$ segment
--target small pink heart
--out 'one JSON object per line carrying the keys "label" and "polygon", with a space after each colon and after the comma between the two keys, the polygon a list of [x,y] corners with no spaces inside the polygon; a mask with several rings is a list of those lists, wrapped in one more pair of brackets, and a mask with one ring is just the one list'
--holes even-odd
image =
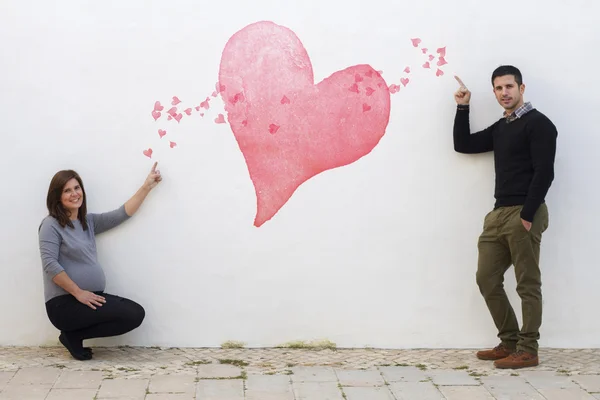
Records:
{"label": "small pink heart", "polygon": [[373,76],[373,70],[368,70],[364,75],[370,78]]}
{"label": "small pink heart", "polygon": [[178,145],[174,142],[171,141],[169,142],[170,148],[173,148]]}
{"label": "small pink heart", "polygon": [[204,113],[200,113],[200,116],[203,117],[204,115]]}
{"label": "small pink heart", "polygon": [[404,70],[405,73],[410,73],[410,68],[408,65]]}
{"label": "small pink heart", "polygon": [[359,75],[361,74],[355,74],[355,82],[360,82],[364,80],[364,78]]}
{"label": "small pink heart", "polygon": [[422,48],[422,53],[425,54],[427,53],[428,49],[426,48]]}
{"label": "small pink heart", "polygon": [[429,62],[425,62],[427,63],[423,64],[423,68],[430,68],[430,64]]}
{"label": "small pink heart", "polygon": [[160,137],[161,138],[165,136],[167,132],[164,130],[160,129],[159,128],[158,133]]}
{"label": "small pink heart", "polygon": [[367,96],[370,96],[376,91],[370,87],[367,87],[365,91]]}
{"label": "small pink heart", "polygon": [[269,131],[271,134],[275,134],[278,130],[280,127],[278,125],[274,124],[270,124],[269,127]]}
{"label": "small pink heart", "polygon": [[171,105],[172,103],[172,105],[176,105],[180,103],[181,102],[178,98],[177,96],[173,96],[172,99]]}
{"label": "small pink heart", "polygon": [[352,92],[359,93],[358,85],[355,82],[353,85],[352,84],[348,90]]}
{"label": "small pink heart", "polygon": [[213,91],[211,95],[213,96],[211,97],[217,97],[217,92],[215,91]]}
{"label": "small pink heart", "polygon": [[395,84],[393,84],[389,86],[389,89],[390,93],[394,94],[398,92],[400,90],[400,86]]}
{"label": "small pink heart", "polygon": [[200,107],[204,108],[208,110],[210,107],[209,102],[209,98],[207,97],[205,101],[201,102]]}
{"label": "small pink heart", "polygon": [[439,76],[437,77],[444,75],[444,72],[440,69],[438,68],[436,72],[436,76]]}
{"label": "small pink heart", "polygon": [[221,85],[217,82],[215,85],[216,92],[219,93],[224,92],[226,90],[226,86],[222,84]]}
{"label": "small pink heart", "polygon": [[430,55],[429,56],[429,61],[432,61],[435,57],[436,56]]}
{"label": "small pink heart", "polygon": [[214,119],[215,123],[220,124],[226,123],[225,122],[224,115],[222,114],[218,114],[217,118]]}
{"label": "small pink heart", "polygon": [[402,84],[402,85],[406,87],[409,82],[409,78],[401,78],[401,80],[400,80]]}
{"label": "small pink heart", "polygon": [[175,116],[173,118],[179,123],[182,118],[182,114],[180,113]]}
{"label": "small pink heart", "polygon": [[198,112],[200,110],[200,106],[196,106],[195,108]]}
{"label": "small pink heart", "polygon": [[148,149],[143,151],[143,154],[149,158],[151,158],[153,152],[151,148]]}
{"label": "small pink heart", "polygon": [[160,118],[161,114],[161,112],[157,111],[153,111],[152,113],[152,117],[153,117],[155,121],[159,118]]}
{"label": "small pink heart", "polygon": [[248,126],[247,125],[247,120],[244,120],[241,122],[244,127]]}
{"label": "small pink heart", "polygon": [[447,64],[447,62],[443,56],[439,57],[439,59],[437,63],[438,66],[442,66],[446,64]]}
{"label": "small pink heart", "polygon": [[187,108],[187,109],[183,111],[189,116],[191,115],[192,111],[192,109],[191,108]]}
{"label": "small pink heart", "polygon": [[417,46],[421,43],[421,39],[419,38],[413,38],[415,39],[411,39],[412,43],[414,47],[419,47]]}
{"label": "small pink heart", "polygon": [[371,110],[371,106],[367,105],[369,104],[363,103],[362,108],[363,108],[363,112],[367,112],[367,111]]}
{"label": "small pink heart", "polygon": [[446,48],[445,46],[440,48],[439,47],[436,51],[439,55],[440,53],[440,57],[445,57],[446,53]]}
{"label": "small pink heart", "polygon": [[174,117],[176,114],[177,116],[177,107],[173,107],[167,111],[168,114]]}
{"label": "small pink heart", "polygon": [[161,105],[160,101],[156,101],[154,107],[154,111],[161,111],[165,108]]}
{"label": "small pink heart", "polygon": [[281,102],[280,100],[281,104],[290,104],[290,100],[284,95],[281,100]]}

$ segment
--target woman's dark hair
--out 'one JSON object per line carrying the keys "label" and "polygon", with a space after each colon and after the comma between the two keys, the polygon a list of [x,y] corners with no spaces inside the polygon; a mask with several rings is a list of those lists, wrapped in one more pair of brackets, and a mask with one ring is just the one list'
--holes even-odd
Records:
{"label": "woman's dark hair", "polygon": [[79,175],[74,170],[62,170],[55,174],[50,183],[47,196],[47,206],[49,215],[55,218],[63,228],[67,226],[74,228],[73,224],[70,219],[70,212],[63,207],[61,200],[63,189],[67,182],[74,178],[76,179],[81,187],[83,194],[82,204],[79,209],[77,217],[85,231],[88,227],[86,217],[87,213],[85,189],[82,181]]}

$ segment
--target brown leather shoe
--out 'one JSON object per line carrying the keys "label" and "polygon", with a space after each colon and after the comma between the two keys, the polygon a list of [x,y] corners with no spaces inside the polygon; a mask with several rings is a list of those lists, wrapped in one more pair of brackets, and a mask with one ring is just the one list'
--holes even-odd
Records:
{"label": "brown leather shoe", "polygon": [[477,358],[484,360],[497,360],[504,359],[516,351],[514,349],[510,349],[506,347],[502,344],[501,344],[490,350],[483,350],[476,353]]}
{"label": "brown leather shoe", "polygon": [[495,367],[501,369],[516,369],[520,368],[533,367],[539,365],[539,360],[537,355],[526,352],[522,350],[515,352],[503,359],[495,361],[494,364]]}

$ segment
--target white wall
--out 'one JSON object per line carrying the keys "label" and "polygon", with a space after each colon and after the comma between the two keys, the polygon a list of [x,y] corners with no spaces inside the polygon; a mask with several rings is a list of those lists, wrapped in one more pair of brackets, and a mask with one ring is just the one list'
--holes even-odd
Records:
{"label": "white wall", "polygon": [[[97,343],[176,346],[217,346],[225,340],[242,340],[250,346],[271,346],[294,340],[330,339],[341,347],[473,347],[496,344],[495,329],[475,283],[476,242],[484,216],[494,204],[492,155],[464,156],[452,151],[454,72],[472,89],[472,127],[478,130],[492,123],[503,112],[494,100],[489,79],[494,67],[508,62],[520,67],[525,77],[527,99],[553,120],[559,131],[555,181],[547,199],[552,223],[543,240],[542,257],[544,307],[541,346],[600,347],[597,240],[598,215],[597,152],[600,144],[595,117],[600,109],[597,42],[600,4],[590,1],[527,0],[498,2],[424,0],[417,2],[336,0],[199,2],[190,0],[109,2],[7,0],[0,3],[0,81],[2,196],[2,227],[0,231],[1,305],[0,345],[57,344],[57,332],[46,318],[37,237],[38,222],[46,215],[45,198],[50,178],[58,169],[73,168],[82,175],[88,194],[88,209],[97,212],[116,208],[133,194],[156,159],[164,179],[133,219],[98,239],[99,255],[108,277],[108,291],[138,300],[148,311],[142,327],[129,334]],[[327,171],[305,182],[271,220],[259,227],[253,226],[257,201],[245,162],[229,125],[213,123],[224,103],[214,98],[204,118],[187,116],[179,123],[149,117],[156,99],[167,105],[173,95],[195,106],[215,89],[222,49],[234,32],[263,19],[293,29],[310,55],[316,83],[348,65],[371,64],[390,84],[399,82],[407,65],[412,67],[409,84],[391,97],[391,114],[385,135],[370,154],[347,166]],[[443,77],[421,67],[424,55],[409,40],[418,36],[429,49],[448,46]],[[506,275],[512,304],[519,308],[512,268]],[[151,161],[141,154],[148,146],[155,150]],[[159,140],[157,128],[167,129],[169,135]],[[171,150],[165,141],[170,138],[179,145]]]}

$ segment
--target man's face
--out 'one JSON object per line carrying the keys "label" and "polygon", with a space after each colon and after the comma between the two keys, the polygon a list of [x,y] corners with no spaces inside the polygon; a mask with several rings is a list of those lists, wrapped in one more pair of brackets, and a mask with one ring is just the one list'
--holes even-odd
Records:
{"label": "man's face", "polygon": [[494,92],[498,103],[506,110],[507,114],[512,112],[523,104],[523,95],[525,88],[525,84],[518,85],[515,79],[514,75],[505,75],[494,78]]}

